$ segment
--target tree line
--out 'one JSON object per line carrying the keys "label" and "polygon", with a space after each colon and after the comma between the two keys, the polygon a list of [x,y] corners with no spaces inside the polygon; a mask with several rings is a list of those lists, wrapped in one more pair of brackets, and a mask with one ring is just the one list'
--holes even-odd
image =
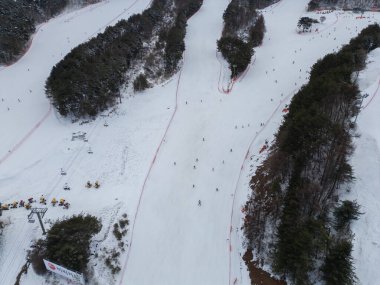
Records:
{"label": "tree line", "polygon": [[309,83],[301,88],[293,98],[286,116],[277,134],[268,157],[256,172],[250,183],[252,192],[244,208],[245,213],[244,228],[248,251],[253,251],[260,262],[270,265],[275,273],[297,285],[315,284],[318,280],[327,285],[354,284],[356,279],[353,269],[351,253],[352,249],[350,223],[360,215],[359,205],[354,201],[339,201],[340,190],[349,190],[349,186],[354,177],[349,158],[353,151],[352,138],[355,134],[355,118],[360,111],[361,95],[353,75],[365,67],[366,56],[372,50],[380,46],[380,28],[377,24],[368,26],[337,53],[327,55],[312,67]]}
{"label": "tree line", "polygon": [[224,26],[222,36],[217,42],[218,50],[228,62],[231,72],[231,79],[244,71],[250,63],[254,52],[253,48],[261,45],[264,37],[265,29],[265,25],[263,16],[257,13],[256,9],[263,8],[276,2],[275,0],[232,0],[223,14]]}
{"label": "tree line", "polygon": [[[185,49],[184,37],[185,39],[187,20],[202,6],[203,0],[154,0],[149,8],[140,14],[133,15],[127,20],[121,20],[115,26],[109,27],[102,33],[73,49],[64,59],[54,66],[46,83],[46,94],[61,115],[74,118],[87,117],[94,117],[99,113],[116,104],[120,99],[123,86],[133,84],[135,90],[139,91],[148,87],[157,80],[170,77],[177,70]],[[143,73],[134,74],[134,70],[143,67]]]}
{"label": "tree line", "polygon": [[338,8],[349,9],[353,9],[357,8],[365,10],[369,10],[375,6],[375,7],[379,7],[380,5],[380,0],[361,1],[355,0],[311,0],[308,4],[308,11],[314,11],[320,9],[332,9]]}

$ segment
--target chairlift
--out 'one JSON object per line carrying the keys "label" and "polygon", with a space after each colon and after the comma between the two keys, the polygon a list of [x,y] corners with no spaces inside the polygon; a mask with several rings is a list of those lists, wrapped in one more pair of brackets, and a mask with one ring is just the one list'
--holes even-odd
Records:
{"label": "chairlift", "polygon": [[93,152],[91,148],[91,146],[88,150],[89,155],[90,154],[93,154]]}
{"label": "chairlift", "polygon": [[35,219],[29,219],[28,222],[31,223],[35,223]]}
{"label": "chairlift", "polygon": [[65,183],[63,189],[67,191],[68,190],[70,190],[70,188],[67,183]]}
{"label": "chairlift", "polygon": [[66,171],[64,171],[61,167],[61,175],[66,175],[67,174]]}
{"label": "chairlift", "polygon": [[105,121],[104,126],[107,127],[109,126],[107,122],[108,121]]}

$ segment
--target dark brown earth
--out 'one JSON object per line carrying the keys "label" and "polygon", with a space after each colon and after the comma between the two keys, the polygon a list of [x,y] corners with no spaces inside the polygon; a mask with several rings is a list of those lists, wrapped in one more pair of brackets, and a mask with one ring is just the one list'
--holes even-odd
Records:
{"label": "dark brown earth", "polygon": [[248,268],[250,273],[251,285],[286,285],[288,284],[284,281],[278,280],[274,278],[267,272],[262,269],[258,267],[258,262],[254,261],[253,258],[252,250],[248,248],[246,252],[243,257],[243,259],[245,262]]}

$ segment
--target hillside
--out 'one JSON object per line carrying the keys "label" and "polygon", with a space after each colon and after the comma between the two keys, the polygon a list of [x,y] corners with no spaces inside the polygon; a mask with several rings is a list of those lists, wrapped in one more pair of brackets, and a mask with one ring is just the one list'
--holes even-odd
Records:
{"label": "hillside", "polygon": [[[242,228],[245,215],[242,210],[251,192],[250,181],[256,170],[269,155],[268,151],[283,120],[293,96],[309,81],[311,67],[320,59],[339,50],[369,25],[380,21],[379,13],[365,12],[362,17],[349,11],[339,10],[323,14],[326,21],[314,25],[310,32],[298,33],[297,24],[301,17],[321,18],[320,12],[306,12],[309,0],[284,0],[258,11],[264,18],[266,30],[262,44],[256,47],[252,61],[240,77],[232,80],[228,64],[217,50],[217,41],[221,36],[224,25],[223,15],[229,4],[229,0],[204,0],[198,12],[188,19],[182,60],[176,72],[141,92],[122,87],[120,93],[121,102],[106,111],[101,111],[94,120],[80,119],[74,122],[62,116],[54,109],[46,95],[45,84],[53,68],[75,48],[122,21],[151,7],[151,0],[110,0],[58,15],[42,25],[34,34],[29,50],[14,64],[0,67],[0,128],[3,134],[0,146],[0,203],[10,203],[31,197],[37,200],[32,206],[48,208],[43,221],[48,230],[57,219],[81,213],[90,214],[101,220],[101,230],[93,238],[90,245],[91,254],[87,274],[89,284],[177,285],[252,284],[248,270],[242,258],[248,247]],[[341,200],[357,200],[363,214],[351,224],[354,237],[352,254],[356,275],[361,285],[372,285],[380,282],[380,274],[376,268],[380,248],[377,241],[379,228],[379,137],[378,114],[379,48],[370,52],[366,61],[367,67],[358,73],[358,89],[370,95],[363,99],[361,111],[357,117],[357,137],[353,139],[354,150],[349,160],[356,178],[352,183],[350,192],[342,192]],[[26,208],[17,208],[4,211],[0,219],[6,223],[0,238],[0,284],[13,284],[26,260],[27,251],[34,240],[43,237],[38,221],[28,224]],[[30,267],[27,273],[21,275],[20,284],[67,284],[67,280],[53,275],[39,276]],[[118,240],[115,227],[126,216],[129,220],[126,234]],[[69,209],[51,205],[52,198],[63,199],[70,203]],[[112,265],[119,266],[120,271],[112,273],[109,259],[115,255]],[[101,183],[99,188],[86,188],[87,181]],[[37,203],[42,194],[47,200],[47,206]],[[271,273],[271,269],[266,263],[262,268]],[[64,190],[66,183],[70,190]]]}
{"label": "hillside", "polygon": [[0,65],[4,64],[8,64],[20,57],[22,53],[27,50],[31,35],[36,31],[36,25],[46,21],[62,12],[65,9],[69,9],[78,8],[82,6],[99,2],[99,0],[80,0],[76,1],[72,0],[44,0],[40,1],[28,0],[20,0],[16,1],[10,0],[0,0]]}

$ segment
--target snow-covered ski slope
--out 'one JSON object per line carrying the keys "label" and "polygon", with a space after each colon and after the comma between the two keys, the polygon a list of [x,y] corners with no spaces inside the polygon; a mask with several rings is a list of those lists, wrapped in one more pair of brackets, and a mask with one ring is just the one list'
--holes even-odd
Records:
{"label": "snow-covered ski slope", "polygon": [[[266,140],[271,141],[280,123],[285,105],[289,103],[292,95],[307,81],[308,71],[315,62],[326,54],[337,50],[369,24],[380,18],[376,13],[366,13],[364,19],[357,19],[355,14],[338,12],[326,14],[326,22],[318,26],[318,31],[299,35],[295,30],[298,19],[305,14],[306,1],[283,0],[263,11],[267,29],[263,45],[256,49],[255,60],[245,75],[235,82],[229,94],[219,91],[227,88],[229,73],[216,51],[216,42],[223,28],[222,16],[229,0],[205,0],[199,12],[188,21],[185,55],[182,70],[167,83],[134,96],[126,95],[116,110],[86,124],[72,123],[60,117],[51,109],[44,93],[44,83],[52,67],[71,49],[109,24],[143,10],[150,4],[148,0],[110,0],[53,19],[40,27],[28,52],[16,63],[9,67],[0,68],[0,127],[2,138],[0,145],[0,201],[6,202],[44,195],[49,201],[53,198],[64,198],[72,205],[69,210],[50,206],[45,218],[51,220],[75,213],[88,212],[102,218],[103,230],[96,239],[106,239],[100,246],[112,246],[112,224],[125,211],[131,221],[127,238],[128,248],[121,256],[121,271],[114,283],[97,261],[93,263],[98,284],[156,284],[160,285],[183,284],[211,285],[218,284],[249,284],[248,274],[242,261],[241,208],[249,191],[248,186],[250,177],[266,153],[258,153]],[[3,214],[11,220],[1,239],[0,272],[1,284],[14,284],[16,276],[25,260],[25,254],[31,239],[41,237],[41,232],[37,224],[27,224],[26,209],[13,209]],[[358,240],[355,244],[355,257],[358,263],[368,259],[367,242]],[[22,280],[22,284],[46,284],[30,271]],[[71,140],[72,132],[87,132],[88,142]],[[101,189],[89,190],[84,187],[87,180],[100,180]],[[368,267],[357,266],[359,280],[366,280]],[[377,208],[373,207],[367,221],[375,222]],[[378,73],[369,78],[368,86],[378,81]],[[378,179],[378,161],[374,161],[373,175]],[[362,223],[359,231],[370,230],[371,224]],[[372,244],[372,254],[380,251],[378,244]],[[71,187],[71,191],[62,190],[65,182]],[[60,176],[60,167],[67,171],[67,176]],[[357,235],[357,239],[365,239],[365,235]],[[362,150],[371,156],[368,148]],[[370,106],[363,112],[371,112]],[[310,14],[319,19],[319,14]],[[87,153],[90,147],[94,154]],[[380,274],[373,269],[371,274]]]}
{"label": "snow-covered ski slope", "polygon": [[352,229],[355,234],[353,255],[360,284],[365,285],[380,284],[380,275],[373,265],[380,263],[380,222],[379,218],[380,204],[380,175],[380,129],[379,120],[380,98],[380,49],[378,48],[369,54],[367,62],[367,68],[359,74],[359,84],[362,94],[368,94],[369,96],[363,100],[363,108],[357,119],[357,123],[358,127],[357,132],[360,136],[354,140],[356,150],[351,160],[354,170],[356,180],[350,193],[342,196],[342,199],[356,200],[362,206],[361,209],[362,214],[359,220],[353,223]]}

